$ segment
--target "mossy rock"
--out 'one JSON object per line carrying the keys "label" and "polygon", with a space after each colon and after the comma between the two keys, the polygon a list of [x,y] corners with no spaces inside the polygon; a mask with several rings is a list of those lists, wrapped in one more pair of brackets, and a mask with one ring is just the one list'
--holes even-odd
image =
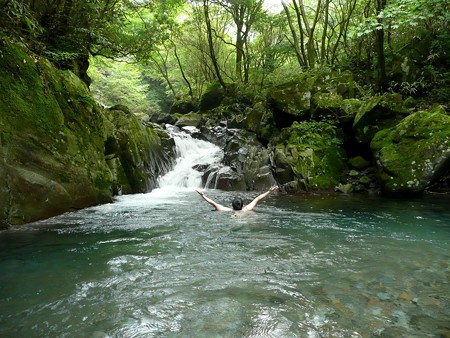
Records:
{"label": "mossy rock", "polygon": [[363,102],[357,99],[344,99],[341,103],[341,107],[340,114],[338,117],[338,119],[341,123],[346,124],[352,126],[355,118],[355,117],[360,109]]}
{"label": "mossy rock", "polygon": [[295,122],[292,127],[283,129],[277,141],[278,143],[272,146],[273,152],[272,156],[275,168],[275,179],[282,184],[297,180],[308,190],[312,190],[316,189],[321,190],[333,189],[339,182],[343,180],[344,173],[347,169],[345,162],[345,154],[336,139],[335,129],[327,123],[323,122],[303,122],[299,123]]}
{"label": "mossy rock", "polygon": [[440,107],[427,111],[417,112],[407,117],[394,127],[380,131],[375,136],[371,143],[371,148],[375,156],[377,165],[377,172],[384,191],[388,193],[419,193],[423,191],[432,183],[438,180],[446,172],[450,169],[450,116]]}
{"label": "mossy rock", "polygon": [[261,122],[263,118],[266,113],[266,109],[264,105],[260,102],[258,102],[251,108],[249,108],[245,110],[244,126],[247,130],[257,133],[259,133]]}
{"label": "mossy rock", "polygon": [[217,81],[208,87],[203,94],[200,100],[199,106],[200,112],[205,112],[213,109],[219,106],[222,102],[225,97],[225,91],[223,87]]}
{"label": "mossy rock", "polygon": [[162,130],[155,131],[152,126],[144,125],[133,115],[129,115],[127,111],[121,107],[115,107],[120,109],[110,109],[104,113],[108,122],[107,126],[107,136],[105,144],[105,154],[109,159],[108,164],[113,174],[113,182],[114,190],[124,193],[141,193],[149,191],[156,186],[157,177],[165,172],[170,166],[174,157],[174,150],[163,146],[161,136]]}
{"label": "mossy rock", "polygon": [[353,124],[353,128],[357,140],[361,143],[370,143],[374,135],[380,130],[394,126],[408,114],[400,94],[388,94],[381,96],[376,96],[369,99],[363,103],[355,117]]}
{"label": "mossy rock", "polygon": [[320,120],[325,118],[336,117],[340,116],[344,114],[342,107],[343,103],[343,99],[341,95],[334,93],[324,93],[320,92],[313,95],[312,100],[313,110],[312,108],[311,118],[316,120]]}
{"label": "mossy rock", "polygon": [[190,126],[197,127],[201,124],[202,118],[202,114],[192,112],[181,116],[177,114],[177,120],[175,124],[177,126],[181,127],[186,126]]}
{"label": "mossy rock", "polygon": [[316,79],[315,77],[311,77],[300,80],[290,82],[274,87],[268,92],[267,101],[269,107],[273,114],[274,120],[278,128],[286,127],[291,125],[293,121],[305,120],[310,117],[312,91],[312,87]]}
{"label": "mossy rock", "polygon": [[85,84],[71,72],[56,69],[48,60],[39,57],[5,39],[0,42],[1,48],[0,86],[3,90],[0,99],[0,135],[2,151],[1,165],[8,188],[1,190],[0,200],[9,201],[3,205],[0,213],[8,216],[2,219],[3,224],[19,224],[58,214],[63,211],[84,207],[111,200],[111,174],[103,158],[104,146],[103,118]]}
{"label": "mossy rock", "polygon": [[355,94],[354,85],[353,74],[349,72],[336,73],[332,72],[318,70],[320,71],[302,73],[294,80],[272,88],[268,91],[267,98],[268,106],[272,112],[277,128],[284,128],[289,126],[295,121],[300,121],[307,120],[312,117],[314,119],[321,119],[324,115],[341,116],[345,111],[342,105],[342,100],[353,98]]}
{"label": "mossy rock", "polygon": [[[117,107],[110,111],[100,109],[91,95],[85,83],[68,70],[58,70],[46,59],[39,57],[4,39],[0,43],[0,86],[2,90],[0,97],[0,185],[0,204],[1,226],[6,227],[12,224],[21,224],[52,216],[71,210],[111,201],[115,180],[105,158],[105,146],[108,152],[119,152],[117,155],[107,153],[108,162],[120,157],[120,150],[124,149],[128,141],[128,155],[133,161],[130,166],[140,168],[146,161],[155,165],[145,169],[146,175],[158,175],[156,167],[164,165],[167,152],[160,147],[148,148],[162,143],[156,134],[137,126],[138,122],[135,116],[123,107]],[[122,117],[116,125],[104,116],[120,111]],[[115,133],[117,137],[115,146],[110,137]],[[149,180],[137,173],[137,180]],[[146,142],[134,141],[143,135]],[[126,125],[136,126],[125,131]],[[143,191],[139,183],[137,191]],[[122,173],[128,174],[124,169]]]}
{"label": "mossy rock", "polygon": [[345,99],[351,99],[355,97],[355,86],[354,77],[353,73],[347,70],[340,73],[334,75],[333,79],[336,84],[336,93],[340,95]]}
{"label": "mossy rock", "polygon": [[349,160],[349,165],[353,168],[357,170],[361,170],[365,169],[369,167],[371,163],[365,159],[361,156],[357,156],[350,159]]}
{"label": "mossy rock", "polygon": [[198,108],[196,103],[192,98],[188,97],[184,97],[176,100],[172,105],[169,111],[170,114],[174,114],[176,113],[184,115],[194,111],[197,111]]}

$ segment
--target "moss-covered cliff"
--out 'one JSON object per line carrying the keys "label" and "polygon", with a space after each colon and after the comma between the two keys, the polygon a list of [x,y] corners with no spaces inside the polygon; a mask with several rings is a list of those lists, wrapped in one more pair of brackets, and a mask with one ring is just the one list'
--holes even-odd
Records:
{"label": "moss-covered cliff", "polygon": [[1,39],[0,47],[0,227],[24,223],[44,218],[70,210],[110,201],[113,194],[113,186],[124,185],[131,187],[125,192],[140,192],[151,187],[151,182],[142,182],[144,173],[148,174],[148,164],[162,162],[166,169],[170,164],[171,159],[166,156],[151,160],[165,152],[156,150],[161,146],[160,136],[149,127],[136,128],[138,123],[135,117],[131,114],[126,117],[134,127],[128,129],[122,124],[121,134],[133,134],[133,142],[129,142],[122,147],[123,154],[129,144],[137,148],[130,152],[134,155],[126,161],[123,157],[117,164],[120,168],[127,166],[135,169],[132,173],[130,170],[123,170],[127,175],[120,183],[105,159],[105,143],[117,128],[107,115],[112,113],[97,106],[84,82],[68,70],[58,70],[47,60],[31,53],[5,39]]}

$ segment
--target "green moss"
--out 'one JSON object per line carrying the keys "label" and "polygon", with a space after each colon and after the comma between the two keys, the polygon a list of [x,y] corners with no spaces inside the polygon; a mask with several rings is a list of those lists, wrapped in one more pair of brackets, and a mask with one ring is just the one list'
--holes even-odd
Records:
{"label": "green moss", "polygon": [[[290,128],[286,128],[282,131],[275,147],[277,155],[275,159],[277,167],[284,168],[291,167],[297,179],[308,189],[331,189],[343,178],[343,174],[347,168],[345,164],[345,155],[340,146],[340,141],[336,136],[336,129],[334,125],[324,122],[310,121],[312,122],[294,122]],[[292,180],[287,177],[284,180]]]}
{"label": "green moss", "polygon": [[366,160],[362,157],[361,156],[357,156],[350,159],[349,158],[349,162],[350,166],[358,170],[361,170],[367,168],[370,164],[370,162]]}
{"label": "green moss", "polygon": [[189,113],[184,115],[181,115],[178,119],[176,123],[177,126],[191,126],[198,127],[200,124],[202,119],[202,115],[198,113],[192,112]]}
{"label": "green moss", "polygon": [[2,65],[0,68],[0,86],[2,90],[0,109],[0,115],[4,126],[10,128],[11,131],[20,130],[24,132],[34,130],[38,127],[43,129],[52,136],[63,124],[63,120],[57,102],[52,95],[50,95],[40,76],[43,76],[38,67],[37,57],[30,57],[20,48],[6,41],[3,41],[3,48],[1,49]]}
{"label": "green moss", "polygon": [[[104,135],[103,118],[84,83],[69,71],[59,71],[48,61],[33,54],[6,40],[2,40],[0,48],[0,86],[2,90],[0,97],[0,136],[3,148],[8,150],[3,156],[0,166],[7,166],[11,186],[8,197],[0,196],[10,201],[10,208],[17,204],[22,208],[10,213],[12,219],[32,220],[74,208],[87,206],[110,199],[111,177],[103,157],[104,149]],[[49,203],[45,200],[58,200],[57,190],[53,191],[52,185],[59,188],[68,198],[58,203]],[[39,182],[54,182],[46,188]],[[41,195],[46,198],[32,199]],[[31,180],[38,177],[42,179]]]}
{"label": "green moss", "polygon": [[435,177],[441,167],[450,155],[450,117],[440,107],[431,111],[424,111],[415,113],[405,118],[395,127],[378,132],[371,143],[372,152],[377,156],[378,174],[386,191],[393,192],[409,191],[418,192],[424,189]]}

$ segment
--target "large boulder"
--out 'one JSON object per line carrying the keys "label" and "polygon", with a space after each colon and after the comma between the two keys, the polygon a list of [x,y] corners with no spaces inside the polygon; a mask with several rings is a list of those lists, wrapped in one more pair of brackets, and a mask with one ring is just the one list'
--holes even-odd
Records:
{"label": "large boulder", "polygon": [[181,127],[189,126],[194,127],[198,127],[201,123],[202,119],[202,115],[198,113],[192,112],[191,112],[184,115],[174,115],[177,117],[177,121],[175,123],[176,126]]}
{"label": "large boulder", "polygon": [[371,148],[376,160],[378,177],[385,193],[419,193],[423,191],[431,184],[439,179],[450,170],[450,116],[440,107],[427,111],[417,112],[403,119],[399,124],[394,127],[380,131],[376,134],[371,143]]}
{"label": "large boulder", "polygon": [[270,165],[269,154],[268,150],[257,139],[256,134],[242,129],[228,129],[224,127],[217,127],[209,131],[205,137],[219,146],[223,148],[224,155],[220,164],[215,164],[204,171],[203,182],[208,182],[207,187],[233,191],[236,190],[263,190],[275,183]]}
{"label": "large boulder", "polygon": [[273,114],[276,125],[280,128],[287,127],[291,125],[293,121],[304,120],[309,119],[311,106],[312,88],[316,78],[311,76],[312,77],[304,77],[301,79],[276,86],[269,91],[267,97],[267,103]]}
{"label": "large boulder", "polygon": [[175,100],[171,107],[169,111],[170,114],[183,114],[181,115],[187,114],[193,111],[197,111],[197,105],[192,98],[188,97],[182,97],[184,98],[179,98]]}
{"label": "large boulder", "polygon": [[[117,107],[110,111],[104,111],[98,107],[84,82],[68,70],[58,70],[46,59],[39,57],[4,39],[0,41],[0,87],[2,92],[0,102],[0,227],[22,224],[49,217],[71,210],[111,201],[116,183],[120,181],[117,177],[123,175],[127,180],[129,186],[134,186],[136,191],[142,191],[140,183],[141,174],[138,170],[149,171],[144,169],[147,153],[152,154],[152,145],[162,143],[161,139],[139,126],[135,117],[124,107]],[[165,155],[151,161],[163,161]],[[109,166],[110,162],[113,162],[114,171]],[[129,176],[130,172],[134,172],[136,177]]]}
{"label": "large boulder", "polygon": [[219,106],[222,102],[225,97],[225,91],[219,83],[215,82],[208,87],[205,91],[200,99],[199,106],[200,111],[203,112],[211,110]]}
{"label": "large boulder", "polygon": [[332,190],[337,184],[343,180],[346,169],[347,171],[345,154],[340,146],[340,141],[337,139],[335,127],[327,122],[318,122],[314,121],[310,122],[302,121],[304,122],[294,122],[290,128],[283,129],[281,134],[276,141],[278,143],[272,145],[272,164],[275,169],[274,177],[280,184],[285,186],[287,190]]}
{"label": "large boulder", "polygon": [[106,110],[104,114],[106,118],[105,123],[106,131],[105,154],[105,158],[110,169],[113,175],[113,193],[118,194],[143,193],[156,187],[158,176],[163,174],[167,171],[175,157],[174,149],[175,145],[173,140],[166,132],[154,125],[145,125],[139,121],[125,106],[115,106]]}
{"label": "large boulder", "polygon": [[313,95],[312,100],[312,107],[311,118],[318,120],[325,118],[331,117],[335,117],[343,115],[343,98],[340,94],[334,93],[324,93],[320,92]]}
{"label": "large boulder", "polygon": [[359,143],[369,143],[378,131],[394,126],[408,114],[400,94],[388,94],[386,95],[381,95],[370,98],[362,103],[358,112],[355,117],[353,124],[353,130]]}
{"label": "large boulder", "polygon": [[0,46],[2,56],[0,70],[0,87],[2,91],[0,98],[0,139],[1,149],[0,169],[2,180],[0,214],[4,215],[0,221],[2,226],[25,223],[58,214],[62,212],[111,200],[111,173],[104,159],[104,141],[103,118],[85,83],[70,71],[57,70],[49,61],[26,52],[21,48],[3,39]]}
{"label": "large boulder", "polygon": [[267,95],[267,104],[273,114],[274,120],[278,128],[283,128],[288,127],[295,121],[303,121],[312,118],[319,119],[330,114],[335,116],[342,115],[343,109],[342,100],[352,99],[355,94],[355,87],[352,73],[348,71],[340,73],[321,71],[315,73],[302,73],[294,80],[270,89]]}

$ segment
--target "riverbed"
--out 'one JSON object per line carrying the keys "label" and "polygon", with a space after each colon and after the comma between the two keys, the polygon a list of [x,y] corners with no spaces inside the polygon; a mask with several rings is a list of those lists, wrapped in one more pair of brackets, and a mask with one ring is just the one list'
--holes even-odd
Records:
{"label": "riverbed", "polygon": [[[388,337],[446,337],[450,335],[449,313],[450,277],[450,199],[438,196],[404,200],[361,195],[291,196],[275,193],[261,202],[254,212],[216,212],[191,188],[155,189],[152,193],[118,197],[114,203],[77,211],[0,233],[0,337]],[[207,189],[207,195],[223,204],[228,204],[235,193]],[[248,203],[257,193],[240,193]]]}

